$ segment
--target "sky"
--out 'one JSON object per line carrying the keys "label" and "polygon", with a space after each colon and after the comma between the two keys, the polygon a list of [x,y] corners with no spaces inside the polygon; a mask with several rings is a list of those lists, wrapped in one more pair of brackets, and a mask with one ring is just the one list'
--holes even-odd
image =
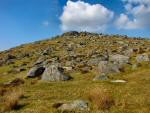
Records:
{"label": "sky", "polygon": [[100,33],[117,34],[140,37],[150,37],[150,0],[0,0],[0,51],[8,49],[22,44],[36,41],[49,38],[63,33],[69,31],[84,31]]}

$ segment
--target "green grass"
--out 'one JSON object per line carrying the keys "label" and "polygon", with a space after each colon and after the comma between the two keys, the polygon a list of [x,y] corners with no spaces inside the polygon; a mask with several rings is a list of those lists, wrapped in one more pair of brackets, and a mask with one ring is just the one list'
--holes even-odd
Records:
{"label": "green grass", "polygon": [[[147,68],[141,68],[134,72],[135,73],[131,72],[122,73],[122,75],[114,75],[114,79],[124,79],[128,81],[128,82],[124,84],[120,83],[111,83],[108,81],[92,81],[93,76],[92,73],[87,74],[75,73],[74,73],[70,76],[74,77],[74,79],[70,81],[62,82],[44,82],[39,80],[34,84],[30,84],[34,81],[36,81],[36,79],[26,79],[24,85],[20,86],[21,88],[25,93],[25,98],[21,99],[19,102],[22,106],[20,109],[11,111],[8,113],[42,113],[59,113],[59,111],[58,111],[51,106],[55,103],[64,102],[66,102],[77,99],[83,99],[87,100],[87,96],[89,91],[94,88],[97,87],[102,87],[110,91],[114,99],[115,103],[115,105],[111,107],[109,111],[106,110],[102,112],[105,113],[149,113],[150,109],[150,89],[149,91],[150,85],[150,70]],[[90,109],[91,107],[90,113],[98,113],[101,112],[94,107],[93,103],[90,103]],[[3,80],[1,80],[5,78],[0,78],[1,81],[5,81],[10,80],[8,76],[12,76],[11,79],[15,77],[21,77],[23,76],[15,75],[7,75],[7,77]],[[21,75],[25,76],[25,72],[21,74]]]}

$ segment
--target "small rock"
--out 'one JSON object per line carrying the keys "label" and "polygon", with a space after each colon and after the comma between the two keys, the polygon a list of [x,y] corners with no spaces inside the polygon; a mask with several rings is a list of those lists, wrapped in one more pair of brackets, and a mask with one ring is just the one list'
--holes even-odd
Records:
{"label": "small rock", "polygon": [[82,100],[76,100],[70,103],[63,104],[59,107],[57,108],[60,110],[76,110],[85,111],[89,111],[88,103]]}
{"label": "small rock", "polygon": [[108,76],[104,74],[100,75],[99,75],[94,78],[93,81],[102,80],[108,80]]}
{"label": "small rock", "polygon": [[146,62],[150,61],[150,58],[148,54],[144,53],[145,54],[141,54],[137,55],[136,60],[138,63],[142,62]]}
{"label": "small rock", "polygon": [[62,68],[66,71],[72,71],[74,69],[71,67],[64,67]]}
{"label": "small rock", "polygon": [[115,83],[126,83],[128,81],[122,80],[113,80],[110,82]]}

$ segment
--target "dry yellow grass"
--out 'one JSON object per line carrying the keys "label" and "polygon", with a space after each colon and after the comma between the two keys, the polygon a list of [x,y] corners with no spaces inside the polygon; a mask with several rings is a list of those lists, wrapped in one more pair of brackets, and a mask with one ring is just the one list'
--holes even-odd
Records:
{"label": "dry yellow grass", "polygon": [[97,87],[93,89],[92,89],[89,93],[88,97],[90,101],[94,103],[96,105],[97,109],[103,109],[101,110],[109,109],[114,103],[114,101],[112,97],[107,90],[106,90],[102,88]]}
{"label": "dry yellow grass", "polygon": [[18,104],[20,98],[23,97],[23,93],[21,89],[13,89],[12,91],[8,91],[4,96],[4,100],[2,104],[3,104],[2,109],[0,111],[2,112],[9,111],[13,109],[17,108]]}

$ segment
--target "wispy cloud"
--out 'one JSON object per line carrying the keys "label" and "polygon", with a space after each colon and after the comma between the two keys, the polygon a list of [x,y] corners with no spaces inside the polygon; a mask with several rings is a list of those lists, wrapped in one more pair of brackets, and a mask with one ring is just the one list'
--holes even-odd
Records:
{"label": "wispy cloud", "polygon": [[49,21],[43,21],[42,25],[45,27],[48,27],[49,25]]}

